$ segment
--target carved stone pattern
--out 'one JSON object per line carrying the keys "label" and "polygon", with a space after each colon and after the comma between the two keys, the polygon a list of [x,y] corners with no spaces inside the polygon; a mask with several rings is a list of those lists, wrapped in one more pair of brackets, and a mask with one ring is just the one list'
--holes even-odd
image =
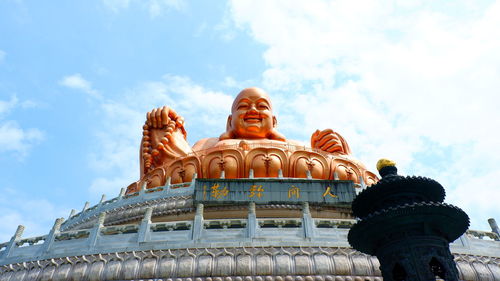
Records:
{"label": "carved stone pattern", "polygon": [[[299,178],[305,178],[308,170],[313,178],[324,179],[333,179],[333,173],[336,173],[340,180],[352,180],[359,185],[361,176],[365,184],[372,184],[378,180],[375,174],[367,170],[362,163],[345,155],[326,153],[322,151],[306,147],[272,143],[267,143],[245,148],[238,145],[220,146],[190,154],[179,158],[172,162],[165,163],[162,169],[158,168],[149,172],[136,184],[132,183],[127,189],[127,194],[132,193],[142,186],[143,181],[148,181],[147,188],[152,188],[163,185],[166,179],[154,180],[152,176],[157,176],[161,174],[159,170],[164,171],[164,177],[170,177],[173,184],[191,181],[195,172],[199,178],[219,178],[223,170],[226,178],[237,178],[248,177],[249,169],[254,169],[254,177],[278,177],[278,170],[282,171],[284,177]],[[148,175],[155,172],[155,175]]]}
{"label": "carved stone pattern", "polygon": [[[260,247],[258,248],[206,248],[128,252],[67,257],[5,265],[0,268],[0,281],[15,280],[127,280],[157,278],[165,278],[185,281],[202,280],[213,281],[217,280],[232,281],[286,281],[298,280],[302,281],[339,280],[363,280],[381,281],[379,263],[375,257],[366,255],[349,248],[311,247]],[[454,254],[462,280],[497,280],[500,276],[500,258]]]}

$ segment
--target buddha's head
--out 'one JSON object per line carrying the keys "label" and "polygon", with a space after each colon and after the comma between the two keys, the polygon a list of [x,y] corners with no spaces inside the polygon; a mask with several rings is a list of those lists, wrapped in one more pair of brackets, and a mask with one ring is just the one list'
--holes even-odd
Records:
{"label": "buddha's head", "polygon": [[231,114],[228,118],[227,125],[227,131],[219,138],[224,139],[232,138],[241,139],[261,139],[265,138],[272,139],[285,139],[280,134],[278,138],[275,130],[277,123],[276,117],[273,115],[271,102],[267,93],[261,89],[252,87],[243,90],[238,94],[233,103],[231,110]]}

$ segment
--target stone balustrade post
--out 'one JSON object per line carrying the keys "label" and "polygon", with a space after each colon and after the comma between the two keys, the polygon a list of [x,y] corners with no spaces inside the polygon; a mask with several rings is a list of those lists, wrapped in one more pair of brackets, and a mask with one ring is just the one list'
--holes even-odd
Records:
{"label": "stone balustrade post", "polygon": [[255,202],[250,202],[249,205],[248,209],[247,228],[247,237],[251,239],[255,237],[256,235],[257,226],[256,209]]}
{"label": "stone balustrade post", "polygon": [[226,171],[222,170],[220,175],[220,179],[224,179],[225,177],[225,172]]}
{"label": "stone balustrade post", "polygon": [[90,202],[86,201],[82,210],[82,212],[86,211],[89,207],[90,206]]}
{"label": "stone balustrade post", "polygon": [[88,243],[87,245],[89,249],[93,249],[95,246],[100,235],[101,228],[104,227],[104,224],[106,216],[106,212],[101,212],[99,215],[98,219],[96,222],[96,223],[92,229],[90,230],[90,234],[88,239]]}
{"label": "stone balustrade post", "polygon": [[312,179],[311,171],[309,169],[308,171],[307,169],[306,174],[307,179]]}
{"label": "stone balustrade post", "polygon": [[494,218],[490,218],[489,220],[488,218],[488,222],[492,230],[492,232],[496,233],[500,238],[500,230],[498,224],[497,224],[495,219]]}
{"label": "stone balustrade post", "polygon": [[152,215],[153,211],[153,207],[148,207],[140,224],[138,232],[138,241],[139,243],[148,241],[150,238],[150,230],[152,221],[151,220]]}
{"label": "stone balustrade post", "polygon": [[194,193],[196,182],[197,177],[198,177],[197,173],[194,173],[191,181],[189,187],[189,191]]}
{"label": "stone balustrade post", "polygon": [[57,219],[56,219],[54,224],[51,230],[48,235],[47,235],[42,247],[41,253],[43,254],[41,255],[45,254],[50,251],[50,249],[52,246],[55,240],[56,234],[57,236],[60,232],[60,228],[64,220],[64,218],[59,218]]}
{"label": "stone balustrade post", "polygon": [[314,226],[313,224],[314,222],[311,215],[308,202],[303,202],[302,207],[302,214],[303,224],[304,234],[305,238],[309,240],[314,237]]}
{"label": "stone balustrade post", "polygon": [[339,177],[337,172],[334,172],[334,178],[333,176],[334,180],[339,180]]}
{"label": "stone balustrade post", "polygon": [[282,169],[279,169],[278,172],[278,178],[283,178],[283,173]]}
{"label": "stone balustrade post", "polygon": [[22,238],[22,235],[25,229],[25,226],[21,225],[18,225],[18,226],[15,233],[7,245],[2,255],[0,255],[0,258],[7,258],[15,247],[16,247],[16,243]]}
{"label": "stone balustrade post", "polygon": [[253,169],[249,169],[249,174],[248,178],[249,178],[253,179],[254,177],[254,170]]}
{"label": "stone balustrade post", "polygon": [[363,177],[361,176],[360,175],[359,179],[361,187],[362,190],[366,189],[367,186],[365,182],[364,181]]}
{"label": "stone balustrade post", "polygon": [[366,188],[366,184],[365,184],[363,179],[362,176],[359,176],[359,184],[355,183],[354,184],[355,191],[356,195],[363,191]]}
{"label": "stone balustrade post", "polygon": [[203,217],[204,205],[200,203],[199,203],[196,208],[196,212],[192,228],[192,239],[194,240],[198,240],[201,238],[203,227],[203,223],[204,219]]}
{"label": "stone balustrade post", "polygon": [[146,180],[142,185],[140,189],[140,195],[145,194],[146,192],[148,182]]}
{"label": "stone balustrade post", "polygon": [[124,198],[126,192],[126,188],[121,188],[118,197],[119,200],[123,199],[123,196]]}
{"label": "stone balustrade post", "polygon": [[74,209],[72,209],[69,215],[68,219],[72,218],[76,213],[76,210]]}
{"label": "stone balustrade post", "polygon": [[171,187],[170,189],[171,183],[171,177],[169,176],[167,177],[166,178],[166,182],[164,186],[165,187],[163,192],[166,192],[164,193],[169,194],[171,191]]}

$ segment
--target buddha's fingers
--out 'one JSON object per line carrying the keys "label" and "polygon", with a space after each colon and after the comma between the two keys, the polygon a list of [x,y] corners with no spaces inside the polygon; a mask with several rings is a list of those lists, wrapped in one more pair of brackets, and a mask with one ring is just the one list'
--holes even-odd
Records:
{"label": "buddha's fingers", "polygon": [[147,111],[146,118],[146,125],[148,125],[148,127],[152,127],[151,116],[151,111],[149,111],[148,113]]}
{"label": "buddha's fingers", "polygon": [[317,142],[320,131],[317,129],[311,136],[311,146],[315,147],[316,142]]}
{"label": "buddha's fingers", "polygon": [[149,116],[148,115],[150,122],[151,120],[152,128],[157,128],[157,125],[156,114],[158,110],[156,108],[152,110]]}
{"label": "buddha's fingers", "polygon": [[343,146],[340,144],[336,144],[325,150],[326,151],[330,153],[337,152],[343,152]]}
{"label": "buddha's fingers", "polygon": [[332,148],[339,145],[341,149],[342,147],[339,140],[337,138],[333,138],[331,139],[323,145],[321,146],[321,150],[331,152],[333,152],[329,150],[332,149],[335,151],[339,148]]}
{"label": "buddha's fingers", "polygon": [[155,120],[156,120],[157,128],[161,128],[162,126],[162,122],[161,118],[162,112],[162,108],[157,108],[154,116]]}
{"label": "buddha's fingers", "polygon": [[161,110],[160,121],[161,119],[161,124],[162,126],[166,126],[170,120],[169,119],[169,108],[167,106],[163,106]]}
{"label": "buddha's fingers", "polygon": [[318,147],[322,147],[327,143],[330,141],[335,139],[338,142],[340,142],[337,137],[333,134],[329,134],[324,136],[318,141],[316,146]]}
{"label": "buddha's fingers", "polygon": [[322,131],[321,131],[318,137],[318,139],[322,139],[325,136],[331,134],[335,134],[333,130],[331,129],[326,129]]}
{"label": "buddha's fingers", "polygon": [[178,117],[180,117],[174,109],[170,108],[169,109],[168,115],[171,120],[177,120]]}

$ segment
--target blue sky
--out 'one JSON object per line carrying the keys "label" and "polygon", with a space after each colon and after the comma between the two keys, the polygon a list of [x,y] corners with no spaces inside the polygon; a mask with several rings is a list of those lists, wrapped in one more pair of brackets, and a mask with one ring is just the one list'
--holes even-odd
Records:
{"label": "blue sky", "polygon": [[219,135],[224,129],[232,98],[244,87],[257,86],[268,90],[273,100],[280,130],[289,138],[307,142],[315,129],[333,128],[347,139],[356,157],[373,170],[378,158],[389,157],[396,161],[402,174],[418,174],[438,179],[447,189],[447,201],[465,209],[472,218],[472,228],[488,231],[487,218],[500,216],[498,179],[500,175],[500,142],[498,106],[500,99],[500,1],[434,1],[315,1],[230,1],[136,0],[40,1],[4,0],[0,3],[0,194],[0,241],[9,240],[18,224],[26,224],[25,236],[46,234],[57,217],[67,217],[71,209],[81,210],[86,200],[95,205],[104,193],[110,199],[139,176],[138,158],[141,129],[147,110],[168,104],[186,118],[190,144],[201,138]]}

